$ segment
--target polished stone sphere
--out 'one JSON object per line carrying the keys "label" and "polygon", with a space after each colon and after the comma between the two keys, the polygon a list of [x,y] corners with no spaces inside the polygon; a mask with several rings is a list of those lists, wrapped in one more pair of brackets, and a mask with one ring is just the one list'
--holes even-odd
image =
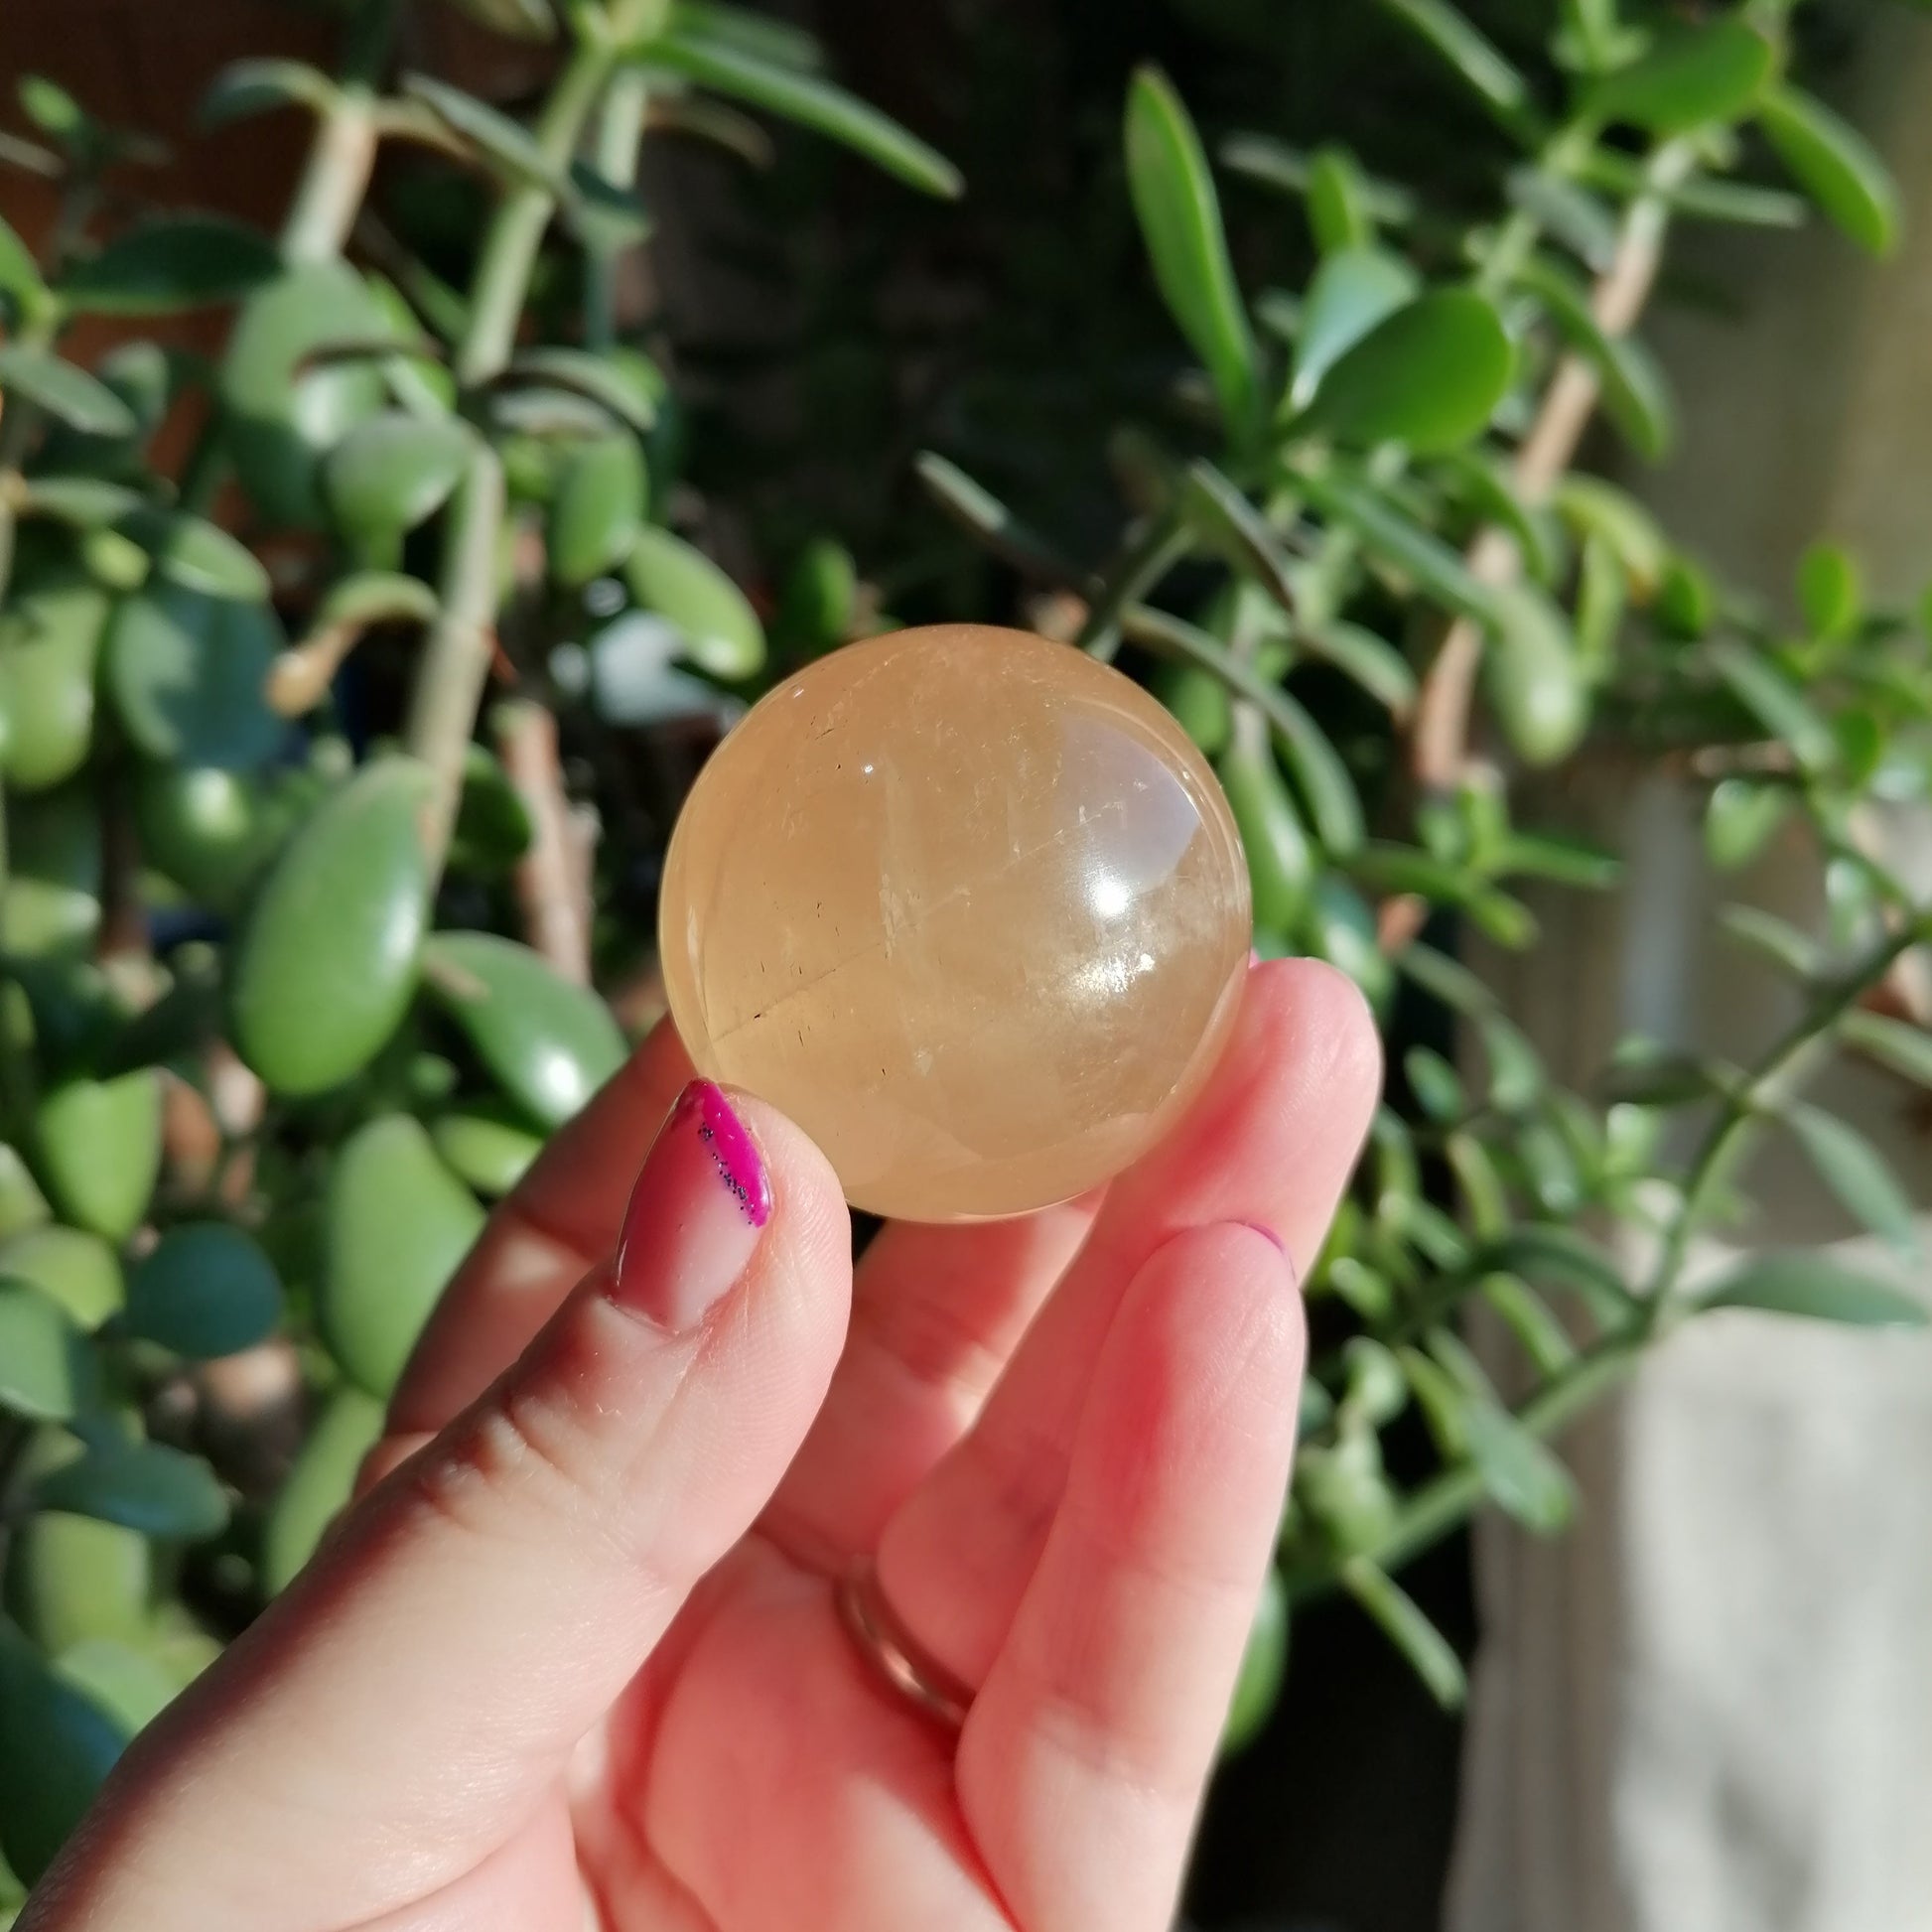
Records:
{"label": "polished stone sphere", "polygon": [[935,1221],[1017,1214],[1074,1195],[1112,1176],[1162,1136],[1203,1083],[1232,1026],[1251,944],[1248,878],[1236,830],[1213,773],[1170,715],[1135,683],[1070,646],[1005,628],[950,624],[900,632],[840,649],[776,686],[727,737],[699,775],[669,843],[658,932],[670,1012],[699,1071],[764,1098],[794,1119],[829,1157],[853,1204],[881,1214]]}

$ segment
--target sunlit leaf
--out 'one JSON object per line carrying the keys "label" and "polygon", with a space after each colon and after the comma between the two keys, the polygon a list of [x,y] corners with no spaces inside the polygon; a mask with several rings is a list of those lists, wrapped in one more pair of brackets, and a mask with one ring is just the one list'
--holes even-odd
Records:
{"label": "sunlit leaf", "polygon": [[154,214],[115,236],[96,253],[75,263],[62,278],[58,293],[73,309],[92,314],[134,318],[157,316],[235,300],[281,273],[281,257],[270,239],[251,228],[221,216],[188,213]]}
{"label": "sunlit leaf", "polygon": [[1195,128],[1172,83],[1157,69],[1139,68],[1130,84],[1125,130],[1127,173],[1135,209],[1161,292],[1181,333],[1209,370],[1227,423],[1239,433],[1254,420],[1259,394],[1258,356],[1229,260],[1216,191]]}
{"label": "sunlit leaf", "polygon": [[1797,1103],[1785,1110],[1784,1119],[1841,1204],[1856,1220],[1907,1255],[1917,1252],[1918,1239],[1914,1209],[1880,1153],[1865,1137],[1843,1120],[1807,1103]]}
{"label": "sunlit leaf", "polygon": [[1437,1702],[1446,1710],[1458,1710],[1466,1699],[1467,1685],[1463,1666],[1450,1645],[1410,1596],[1367,1557],[1351,1557],[1339,1572],[1344,1587],[1369,1613],[1411,1665]]}
{"label": "sunlit leaf", "polygon": [[948,199],[959,197],[965,187],[957,169],[941,155],[881,112],[824,79],[762,50],[748,48],[744,36],[718,32],[716,21],[682,9],[668,30],[637,49],[638,57],[651,66],[665,68],[697,83],[774,113],[848,147],[911,187]]}
{"label": "sunlit leaf", "polygon": [[1515,353],[1493,304],[1472,289],[1444,289],[1425,294],[1385,317],[1335,359],[1322,377],[1296,427],[1367,446],[1397,440],[1419,455],[1453,449],[1480,434],[1510,384]]}
{"label": "sunlit leaf", "polygon": [[1606,119],[1629,122],[1659,134],[1678,134],[1694,128],[1732,121],[1750,110],[1774,72],[1777,54],[1768,39],[1738,16],[1727,16],[1705,22],[1661,29],[1648,51],[1628,65],[1598,78],[1587,91],[1588,109]]}
{"label": "sunlit leaf", "polygon": [[1827,215],[1849,238],[1873,255],[1889,253],[1896,239],[1900,218],[1897,189],[1882,159],[1863,135],[1815,97],[1785,85],[1769,89],[1758,105],[1759,124],[1791,174]]}
{"label": "sunlit leaf", "polygon": [[1370,246],[1354,246],[1329,254],[1316,269],[1310,283],[1297,331],[1295,372],[1288,399],[1291,409],[1301,410],[1311,401],[1327,369],[1365,335],[1416,295],[1420,285],[1416,272],[1404,257]]}
{"label": "sunlit leaf", "polygon": [[1924,1328],[1932,1314],[1922,1300],[1817,1249],[1756,1255],[1695,1296],[1696,1304],[1702,1309],[1742,1308],[1860,1326]]}
{"label": "sunlit leaf", "polygon": [[122,436],[134,433],[138,422],[126,404],[96,378],[52,352],[21,342],[0,345],[0,395],[21,397],[79,433],[100,436]]}

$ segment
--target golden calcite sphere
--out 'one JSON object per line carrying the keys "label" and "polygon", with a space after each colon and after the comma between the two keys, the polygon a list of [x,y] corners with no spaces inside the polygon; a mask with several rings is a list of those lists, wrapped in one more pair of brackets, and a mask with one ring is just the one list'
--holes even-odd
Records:
{"label": "golden calcite sphere", "polygon": [[1170,715],[1135,683],[1070,646],[1005,628],[950,624],[900,632],[839,649],[769,692],[729,735],[700,773],[669,843],[658,932],[670,1012],[699,1071],[769,1100],[806,1130],[830,1159],[853,1204],[882,1214],[936,1221],[1017,1214],[1071,1196],[1111,1176],[1159,1139],[1203,1083],[1231,1029],[1251,943],[1248,878],[1237,832],[1212,772]]}

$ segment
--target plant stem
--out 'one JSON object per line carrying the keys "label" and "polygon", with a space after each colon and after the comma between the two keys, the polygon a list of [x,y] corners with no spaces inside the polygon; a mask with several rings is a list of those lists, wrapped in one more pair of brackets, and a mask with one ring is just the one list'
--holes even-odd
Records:
{"label": "plant stem", "polygon": [[[1517,1422],[1534,1436],[1545,1439],[1556,1434],[1597,1398],[1627,1378],[1643,1357],[1643,1336],[1634,1328],[1608,1334],[1549,1381],[1517,1413]],[[1473,1513],[1485,1494],[1482,1476],[1474,1463],[1462,1462],[1445,1470],[1406,1499],[1391,1530],[1368,1556],[1377,1567],[1391,1572],[1459,1526]],[[1317,1595],[1334,1587],[1335,1578],[1311,1579],[1301,1593]]]}
{"label": "plant stem", "polygon": [[515,868],[514,880],[529,942],[564,977],[580,984],[590,984],[591,903],[580,888],[581,870],[576,860],[569,804],[559,753],[557,720],[544,705],[519,698],[496,707],[490,721],[503,768],[530,815],[532,833],[529,848]]}
{"label": "plant stem", "polygon": [[408,751],[429,765],[437,782],[423,836],[433,873],[441,871],[460,793],[463,766],[495,647],[496,548],[506,500],[502,468],[493,451],[480,442],[451,501],[444,534],[444,564],[439,589],[440,613],[429,632],[411,700],[405,736]]}
{"label": "plant stem", "polygon": [[1156,586],[1188,548],[1189,537],[1177,509],[1163,510],[1131,541],[1093,593],[1089,613],[1074,642],[1101,662],[1111,663],[1119,647],[1122,612]]}
{"label": "plant stem", "polygon": [[[22,397],[11,394],[0,405],[0,601],[4,601],[11,578],[17,521],[15,494],[22,484],[20,464],[35,423],[35,413]],[[53,315],[38,315],[25,322],[14,339],[20,345],[37,349],[49,348],[56,338],[56,325]]]}
{"label": "plant stem", "polygon": [[[599,174],[615,188],[628,192],[635,188],[647,95],[646,75],[641,68],[624,65],[612,75],[599,110],[594,157]],[[585,331],[587,345],[596,350],[609,350],[617,342],[619,297],[618,264],[622,249],[600,245],[590,248],[587,261]]]}
{"label": "plant stem", "polygon": [[[440,613],[429,632],[412,696],[405,738],[407,750],[430,766],[436,784],[423,835],[433,875],[441,871],[460,793],[463,767],[495,645],[497,544],[506,502],[502,468],[494,453],[480,444],[448,509],[439,592]],[[541,239],[556,207],[556,195],[549,186],[525,185],[511,190],[498,206],[485,238],[471,293],[470,324],[454,359],[459,384],[469,391],[498,375],[509,359]],[[538,119],[535,137],[546,161],[558,176],[568,168],[593,105],[617,59],[617,50],[600,39],[576,46]]]}
{"label": "plant stem", "polygon": [[[557,205],[554,190],[544,185],[526,184],[510,191],[499,207],[489,228],[472,290],[470,328],[456,357],[456,373],[460,386],[473,389],[498,375],[509,359],[541,239]],[[535,126],[535,139],[547,163],[560,175],[568,168],[593,105],[617,60],[616,50],[597,41],[574,49]]]}
{"label": "plant stem", "polygon": [[283,258],[292,263],[333,259],[343,252],[366,195],[377,151],[377,85],[390,49],[396,18],[395,0],[366,0],[347,25],[341,65],[343,75],[338,98],[321,119],[279,238]]}
{"label": "plant stem", "polygon": [[1763,1107],[1844,1015],[1854,1009],[1869,989],[1883,981],[1895,961],[1926,937],[1916,920],[1893,934],[1821,995],[1808,1010],[1755,1063],[1706,1136],[1687,1172],[1681,1198],[1643,1296],[1642,1326],[1647,1333],[1667,1324],[1677,1311],[1681,1278],[1690,1243]]}
{"label": "plant stem", "polygon": [[[1692,1158],[1677,1207],[1638,1305],[1625,1322],[1605,1334],[1551,1379],[1515,1412],[1518,1423],[1539,1439],[1555,1435],[1599,1396],[1623,1381],[1638,1365],[1650,1344],[1686,1312],[1679,1288],[1693,1237],[1766,1099],[1908,949],[1926,940],[1924,921],[1915,920],[1868,953],[1848,975],[1833,984],[1755,1064]],[[1380,1568],[1391,1571],[1463,1523],[1486,1493],[1475,1464],[1461,1462],[1444,1470],[1405,1499],[1391,1530],[1367,1557]],[[1290,1581],[1298,1595],[1323,1594],[1337,1584],[1337,1574],[1311,1570]]]}
{"label": "plant stem", "polygon": [[[1450,790],[1460,781],[1466,760],[1468,727],[1483,644],[1482,625],[1465,616],[1450,624],[1423,681],[1411,741],[1412,773],[1426,790]],[[1614,255],[1592,291],[1592,311],[1607,336],[1626,334],[1638,318],[1654,284],[1669,216],[1669,193],[1691,172],[1696,152],[1687,142],[1674,141],[1657,148],[1645,170],[1646,190],[1626,210]],[[1562,357],[1513,466],[1516,491],[1528,507],[1546,502],[1571,462],[1599,398],[1599,380],[1593,364],[1574,350]],[[1480,531],[1466,557],[1468,569],[1478,582],[1495,588],[1514,580],[1521,563],[1513,537],[1494,525]]]}

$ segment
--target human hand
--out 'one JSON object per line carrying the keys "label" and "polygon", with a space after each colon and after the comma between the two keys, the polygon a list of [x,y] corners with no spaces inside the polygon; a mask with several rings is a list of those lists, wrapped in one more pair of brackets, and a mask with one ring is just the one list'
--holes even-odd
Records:
{"label": "human hand", "polygon": [[[1252,971],[1234,1036],[1210,1087],[1170,1140],[1099,1194],[1017,1220],[955,1227],[889,1224],[853,1271],[846,1208],[826,1162],[791,1124],[760,1103],[700,1088],[663,1119],[691,1070],[665,1026],[546,1152],[468,1258],[416,1351],[356,1504],[299,1580],[131,1751],[23,1917],[21,1931],[314,1932],[316,1927],[527,1932],[819,1932],[819,1928],[1150,1932],[1168,1924],[1288,1481],[1305,1337],[1296,1278],[1314,1258],[1364,1135],[1378,1089],[1378,1041],[1358,994],[1325,966],[1285,961]],[[939,1720],[886,1682],[840,1616],[839,1585],[860,1560],[927,1679],[955,1681],[964,1725]]]}

